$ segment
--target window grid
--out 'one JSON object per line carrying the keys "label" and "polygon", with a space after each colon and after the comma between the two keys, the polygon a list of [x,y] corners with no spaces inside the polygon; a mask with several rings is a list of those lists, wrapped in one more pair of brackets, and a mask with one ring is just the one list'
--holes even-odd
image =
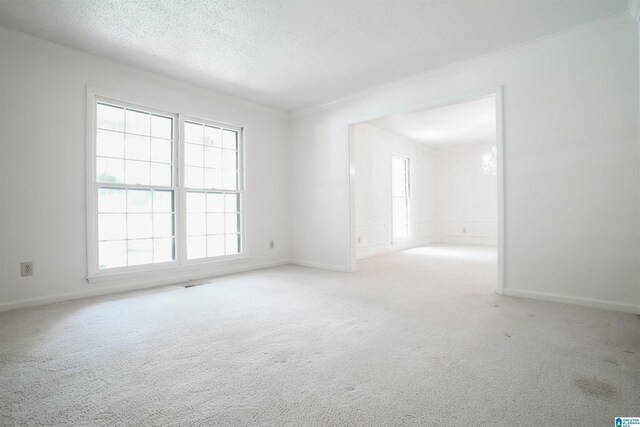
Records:
{"label": "window grid", "polygon": [[[170,187],[174,184],[174,173],[173,166],[174,137],[173,132],[175,121],[173,117],[168,116],[104,102],[97,102],[96,141],[96,182],[101,183],[136,185],[156,185]],[[115,134],[120,136],[121,144],[121,156],[111,155],[105,155],[100,149],[100,134],[105,135]],[[105,110],[111,109],[122,111],[122,126],[116,125],[117,129],[100,126],[100,109]],[[100,179],[100,164],[108,163],[109,160],[113,164],[120,163],[122,167],[122,173],[120,179]],[[149,125],[148,132],[138,132],[129,129],[128,121],[130,113],[147,116]],[[148,140],[142,143],[148,143],[148,156],[129,155],[135,137]],[[133,179],[127,171],[128,166],[132,168],[136,165],[147,164],[148,168],[145,179],[140,181]],[[154,165],[169,166],[168,182],[158,184],[160,180],[153,180]],[[154,155],[154,147],[163,142],[169,144],[168,151],[167,161],[159,161]],[[164,134],[154,132],[154,118],[158,125],[160,120],[169,121],[168,133],[166,128]]]}
{"label": "window grid", "polygon": [[[176,245],[176,198],[174,158],[174,136],[176,117],[128,107],[119,103],[96,101],[96,134],[95,145],[96,161],[95,178],[98,196],[97,217],[98,234],[96,239],[98,270],[173,262],[177,260]],[[100,193],[106,191],[122,191],[124,196],[123,206],[120,211],[104,212],[100,206]],[[109,218],[120,217],[124,227],[118,239],[101,236],[106,231],[101,224]],[[106,161],[120,162],[122,173],[115,179],[106,175],[100,175],[100,162]],[[132,209],[132,199],[134,192],[147,193],[150,205],[147,210]],[[168,210],[156,209],[156,192],[165,192],[170,194],[170,206]],[[134,180],[126,168],[147,163],[146,178]],[[160,220],[160,215],[169,215],[170,232],[157,234],[156,220]],[[139,234],[134,234],[132,228],[136,219],[140,220],[144,216],[148,218],[149,226]],[[165,176],[163,180],[154,179],[154,165],[163,165]],[[143,131],[137,131],[129,121],[136,114],[139,120],[138,126],[143,125]],[[112,247],[111,262],[104,260],[108,245]],[[116,255],[119,245],[123,245],[123,253]],[[161,244],[166,244],[163,255]],[[136,154],[134,143],[139,146]],[[109,168],[102,170],[107,173]]]}
{"label": "window grid", "polygon": [[[242,210],[239,193],[234,192],[204,191],[187,191],[187,255],[189,259],[211,258],[223,256],[237,255],[242,252],[242,241],[241,237],[242,227],[241,220]],[[192,233],[189,229],[189,225],[195,216],[199,216],[204,227],[204,233]],[[222,237],[222,252],[215,252],[211,246],[211,237]],[[190,247],[190,243],[199,239],[204,239],[204,252],[197,254],[197,248]],[[213,198],[218,196],[222,199],[222,209],[214,208]],[[221,217],[221,223],[214,225],[215,217]],[[193,200],[200,195],[204,203]],[[235,241],[231,246],[229,241]],[[229,222],[229,218],[235,218]]]}
{"label": "window grid", "polygon": [[[176,229],[175,206],[175,192],[171,189],[162,189],[130,188],[99,186],[98,191],[98,226],[100,231],[102,219],[112,216],[124,216],[124,223],[123,238],[118,239],[110,238],[102,239],[98,234],[99,258],[100,254],[100,246],[106,246],[105,243],[124,243],[126,262],[122,265],[118,265],[114,267],[105,267],[99,261],[99,269],[141,265],[131,261],[131,251],[130,242],[141,243],[149,243],[151,250],[150,256],[151,260],[150,264],[165,262],[170,262],[176,259]],[[122,192],[124,196],[124,201],[122,209],[104,209],[100,207],[101,192],[110,191]],[[132,237],[130,230],[132,226],[132,218],[147,215],[150,219],[149,235],[141,237]],[[131,210],[130,198],[134,192],[149,193],[151,208],[147,210]],[[169,217],[170,229],[168,234],[159,233],[156,227],[156,219],[162,216]],[[170,241],[171,255],[169,259],[159,257],[157,245],[162,241]],[[169,209],[163,210],[156,193],[167,193],[170,200]]]}
{"label": "window grid", "polygon": [[[93,136],[90,140],[91,147],[88,151],[93,179],[93,189],[89,205],[92,218],[89,225],[91,243],[89,277],[103,273],[123,273],[150,269],[160,265],[186,265],[189,261],[198,262],[213,258],[228,258],[244,254],[242,150],[242,129],[213,122],[184,118],[180,115],[135,105],[92,94],[90,98],[93,108]],[[204,226],[202,234],[194,235],[188,231],[188,217],[192,212],[188,209],[187,194],[200,193],[205,199],[205,210],[201,212]],[[190,238],[201,238],[204,244],[204,256],[195,258],[188,257]],[[120,204],[117,208],[102,205],[102,191],[116,191],[110,196]],[[206,205],[207,198],[216,195],[223,198],[222,208],[212,208]],[[164,193],[171,206],[157,207],[155,194]],[[204,132],[202,137],[195,139],[189,137],[189,124]],[[106,263],[103,258],[107,247],[115,256]],[[187,172],[190,168],[197,178],[195,182],[189,182]],[[196,155],[188,158],[189,150]],[[131,203],[141,203],[135,208]]]}
{"label": "window grid", "polygon": [[[186,255],[188,260],[234,256],[243,253],[242,207],[240,130],[198,120],[187,119],[184,123],[184,177],[186,196]],[[223,203],[221,208],[213,208],[210,204],[214,197],[222,197]],[[218,173],[217,179],[207,179],[208,174],[214,176]],[[234,205],[229,205],[232,196]]]}

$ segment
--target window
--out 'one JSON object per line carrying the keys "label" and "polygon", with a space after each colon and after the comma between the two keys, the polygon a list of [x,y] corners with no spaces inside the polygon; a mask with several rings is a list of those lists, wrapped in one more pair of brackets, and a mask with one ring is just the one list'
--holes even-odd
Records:
{"label": "window", "polygon": [[185,121],[185,142],[184,146],[186,202],[187,258],[194,259],[238,254],[241,250],[241,200],[239,188],[239,168],[238,131],[194,121]]}
{"label": "window", "polygon": [[396,155],[392,155],[392,225],[393,241],[410,237],[410,177],[409,158]]}
{"label": "window", "polygon": [[107,272],[124,272],[157,267],[177,266],[196,260],[224,259],[243,254],[242,217],[242,129],[200,120],[183,119],[179,114],[155,110],[95,96],[91,98],[94,116],[88,169],[92,178],[89,187],[89,277]]}

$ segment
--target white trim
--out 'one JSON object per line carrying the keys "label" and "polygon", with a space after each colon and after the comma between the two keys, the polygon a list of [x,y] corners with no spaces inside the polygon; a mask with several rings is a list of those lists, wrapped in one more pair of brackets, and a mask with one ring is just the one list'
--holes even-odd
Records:
{"label": "white trim", "polygon": [[503,295],[505,287],[505,255],[506,251],[505,244],[505,202],[504,179],[504,118],[503,87],[499,86],[495,91],[496,109],[495,107],[496,117],[496,136],[497,158],[497,168],[496,172],[498,201],[497,216],[497,242],[498,246],[497,275],[497,294]]}
{"label": "white trim", "polygon": [[[406,243],[396,248],[385,246],[381,248],[374,249],[369,253],[363,255],[359,255],[355,258],[358,260],[361,260],[393,253],[400,252],[404,251],[429,245],[439,244],[440,243],[445,243],[440,241],[428,237],[418,241],[408,242],[399,242],[399,244]],[[383,246],[378,244],[376,245],[364,246],[360,246],[360,248],[374,248],[377,246]]]}
{"label": "white trim", "polygon": [[347,122],[347,143],[349,155],[348,171],[349,175],[349,213],[350,235],[349,242],[350,246],[349,257],[347,261],[345,270],[353,272],[357,269],[356,247],[357,247],[355,202],[355,148],[353,142],[353,135],[352,126],[397,114],[406,114],[458,103],[489,96],[494,96],[496,105],[496,142],[498,163],[496,172],[498,199],[497,237],[498,253],[496,294],[503,295],[505,287],[505,253],[504,224],[505,220],[504,185],[504,144],[503,117],[504,113],[503,104],[503,86],[499,86],[441,99],[428,100],[399,109],[394,109],[383,112],[377,112],[354,122]]}
{"label": "white trim", "polygon": [[154,264],[144,265],[137,269],[133,270],[121,269],[110,269],[104,270],[104,273],[85,277],[90,284],[96,284],[137,279],[143,279],[160,275],[167,276],[183,274],[200,269],[211,268],[227,263],[236,263],[250,258],[239,253],[233,256],[224,256],[213,258],[206,258],[191,260],[185,260],[181,265],[175,261],[159,264]]}
{"label": "white trim", "polygon": [[141,290],[166,286],[179,286],[186,283],[205,280],[228,275],[248,272],[291,264],[289,260],[278,260],[258,264],[251,266],[237,267],[235,266],[214,271],[200,271],[187,276],[172,274],[161,274],[145,280],[135,279],[116,286],[107,286],[96,288],[92,287],[82,291],[65,293],[44,297],[40,297],[0,304],[0,312],[67,301],[90,297],[109,295],[124,292]]}
{"label": "white trim", "polygon": [[602,32],[620,29],[630,24],[628,12],[622,13],[548,35],[529,41],[520,44],[441,66],[434,67],[426,71],[358,91],[331,101],[290,110],[291,118],[297,118],[352,102],[356,102],[366,97],[376,95],[397,87],[401,86],[439,74],[451,74],[459,70],[463,70],[472,65],[479,64],[507,57],[517,53],[539,49],[547,49],[547,42],[554,41],[567,43],[586,38],[599,36]]}
{"label": "white trim", "polygon": [[508,288],[503,290],[505,296],[525,298],[558,303],[568,304],[586,307],[616,311],[636,314],[640,314],[640,306],[636,305],[616,302],[598,299],[577,297],[550,293]]}
{"label": "white trim", "polygon": [[345,266],[329,264],[320,263],[308,261],[297,259],[292,259],[289,264],[305,267],[315,268],[325,270],[340,272],[350,272],[351,270]]}

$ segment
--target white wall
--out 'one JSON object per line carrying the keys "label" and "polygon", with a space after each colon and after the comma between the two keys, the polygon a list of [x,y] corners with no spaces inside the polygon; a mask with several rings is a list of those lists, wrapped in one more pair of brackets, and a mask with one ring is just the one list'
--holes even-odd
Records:
{"label": "white wall", "polygon": [[637,27],[628,15],[622,15],[572,31],[491,55],[440,69],[324,106],[297,112],[291,124],[292,152],[292,256],[303,263],[345,270],[351,268],[348,125],[399,112],[413,111],[500,85],[504,86],[505,226],[505,293],[623,310],[640,312],[640,206],[637,184],[640,180]]}
{"label": "white wall", "polygon": [[[0,127],[1,131],[0,172],[2,210],[0,214],[0,309],[172,282],[287,262],[289,258],[289,167],[287,114],[100,59],[20,34],[0,27]],[[234,262],[224,262],[177,275],[160,275],[144,279],[88,285],[86,279],[86,218],[85,179],[86,85],[144,101],[148,105],[244,126],[246,130],[246,174],[247,240],[251,258]],[[19,274],[20,261],[34,261],[34,277],[21,278]],[[269,242],[274,239],[276,249],[269,250]]]}
{"label": "white wall", "polygon": [[[352,127],[351,131],[354,156],[355,174],[356,250],[358,258],[366,257],[429,243],[436,240],[434,199],[435,195],[435,169],[433,163],[433,150],[423,145],[409,139],[378,128],[369,124],[359,124]],[[411,238],[392,242],[391,171],[391,154],[399,154],[410,158],[411,202],[410,210]]]}
{"label": "white wall", "polygon": [[480,244],[497,245],[497,208],[498,204],[497,195],[497,180],[496,176],[484,174],[481,164],[483,155],[490,154],[493,144],[473,144],[435,150],[436,183],[435,202],[437,218],[438,240],[449,243]]}

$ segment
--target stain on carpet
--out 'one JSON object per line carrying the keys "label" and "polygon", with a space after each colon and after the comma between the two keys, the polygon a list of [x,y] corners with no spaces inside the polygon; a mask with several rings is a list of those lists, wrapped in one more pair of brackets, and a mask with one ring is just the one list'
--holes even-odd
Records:
{"label": "stain on carpet", "polygon": [[611,399],[616,397],[618,393],[615,387],[611,384],[596,380],[595,378],[579,378],[574,380],[574,384],[586,394],[592,396],[605,399]]}

